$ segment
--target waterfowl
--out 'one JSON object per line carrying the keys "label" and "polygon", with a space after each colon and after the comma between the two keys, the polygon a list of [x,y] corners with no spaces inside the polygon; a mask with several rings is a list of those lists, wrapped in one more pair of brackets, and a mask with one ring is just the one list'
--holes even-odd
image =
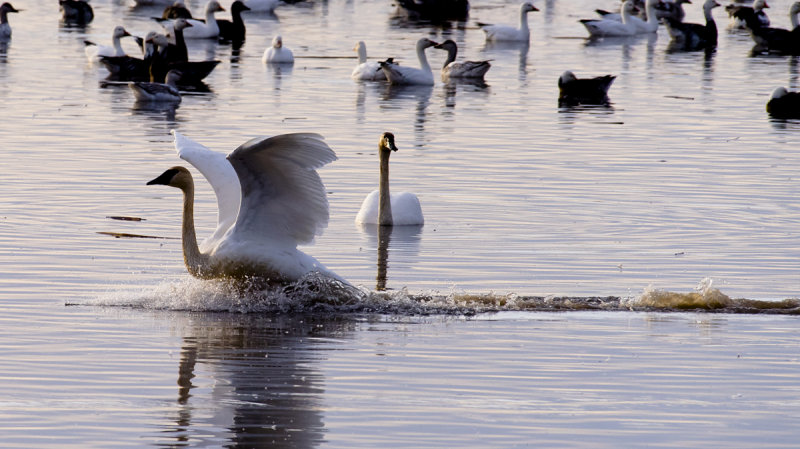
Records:
{"label": "waterfowl", "polygon": [[59,0],[59,7],[62,19],[65,22],[77,24],[86,24],[92,21],[94,17],[94,13],[92,8],[88,1],[82,0]]}
{"label": "waterfowl", "polygon": [[10,13],[17,13],[20,11],[16,9],[10,4],[6,2],[0,5],[0,40],[5,40],[11,38],[12,30],[8,21],[7,14]]}
{"label": "waterfowl", "polygon": [[[296,281],[306,274],[316,272],[342,280],[314,258],[297,249],[298,244],[310,243],[327,225],[329,214],[325,188],[316,170],[328,163],[336,160],[336,155],[319,134],[297,133],[249,140],[230,153],[226,159],[236,173],[242,194],[235,221],[220,239],[202,252],[199,247],[194,226],[194,184],[191,174],[186,168],[178,166],[171,168],[146,184],[151,185],[165,185],[181,189],[183,196],[182,244],[185,264],[190,275],[206,279],[213,278],[256,279],[280,283]],[[176,135],[176,149],[183,141]]]}
{"label": "waterfowl", "polygon": [[151,31],[147,35],[143,41],[143,57],[139,58],[128,56],[108,57],[102,56],[98,59],[110,73],[107,79],[117,81],[150,81],[150,66],[155,54],[155,46],[153,43],[153,37],[158,33]]}
{"label": "waterfowl", "polygon": [[241,14],[244,11],[250,11],[249,7],[245,5],[241,0],[235,0],[230,7],[232,20],[232,21],[217,19],[217,24],[219,28],[219,40],[228,41],[236,43],[240,43],[244,42],[246,33],[246,28],[243,20]]}
{"label": "waterfowl", "polygon": [[[622,20],[619,8],[616,12],[613,12],[601,9],[595,9],[595,11],[601,18],[606,19],[620,21]],[[644,7],[644,0],[633,0],[634,5],[634,9],[632,13],[633,16],[637,16],[640,12],[643,13]]]}
{"label": "waterfowl", "polygon": [[102,45],[98,45],[93,42],[88,40],[84,40],[85,48],[85,53],[89,61],[92,62],[98,61],[101,56],[125,56],[125,52],[122,48],[120,38],[132,35],[121,26],[116,26],[112,33],[112,46]]}
{"label": "waterfowl", "polygon": [[385,132],[381,136],[379,142],[380,173],[379,184],[379,189],[372,192],[366,197],[355,219],[356,223],[365,224],[374,224],[383,226],[414,225],[424,225],[424,220],[419,199],[412,193],[405,192],[397,194],[391,194],[389,188],[389,158],[392,152],[397,150],[393,133]]}
{"label": "waterfowl", "polygon": [[632,20],[632,16],[634,9],[633,0],[627,0],[622,3],[620,11],[621,21],[606,19],[584,19],[580,20],[589,33],[591,37],[609,37],[632,36],[638,33],[636,24]]}
{"label": "waterfowl", "polygon": [[[191,24],[190,28],[185,29],[184,33],[184,37],[188,39],[205,39],[218,38],[220,29],[215,18],[215,13],[221,11],[226,11],[216,0],[211,0],[205,5],[204,12],[205,20],[189,19],[185,19]],[[164,26],[169,34],[173,34],[174,22]]]}
{"label": "waterfowl", "polygon": [[685,4],[691,4],[691,0],[675,0],[671,1],[661,1],[656,7],[656,15],[659,20],[665,20],[669,18],[679,22],[683,21],[685,14],[683,6]]}
{"label": "waterfowl", "polygon": [[392,84],[417,85],[434,85],[433,73],[425,54],[425,49],[437,45],[437,43],[427,38],[420,38],[416,44],[416,53],[421,66],[418,68],[407,66],[402,66],[393,62],[391,58],[379,63],[388,81]]}
{"label": "waterfowl", "polygon": [[747,28],[752,38],[756,45],[755,51],[766,51],[784,54],[796,55],[800,55],[800,29],[797,16],[800,12],[800,2],[796,2],[791,5],[789,13],[792,26],[792,30],[762,26],[755,14],[752,10],[741,9],[734,13],[734,17],[741,19],[745,22]]}
{"label": "waterfowl", "polygon": [[478,78],[482,79],[491,66],[490,61],[470,61],[456,62],[457,48],[457,44],[453,41],[449,39],[433,47],[435,48],[447,51],[448,55],[441,70],[442,79],[446,82],[449,78]]}
{"label": "waterfowl", "polygon": [[703,6],[704,16],[706,21],[706,25],[691,23],[679,22],[667,18],[665,24],[672,39],[671,45],[673,49],[687,50],[710,49],[716,47],[718,35],[717,27],[712,14],[712,9],[721,6],[714,0],[706,0]]}
{"label": "waterfowl", "polygon": [[[646,21],[636,16],[632,12],[628,19],[636,28],[636,34],[652,33],[657,31],[659,23],[659,19],[657,13],[657,6],[663,0],[645,0],[644,9],[646,12]],[[608,14],[601,10],[595,10],[602,15],[604,20],[622,21],[622,13],[616,14]],[[634,12],[638,7],[636,5],[636,1],[634,1]]]}
{"label": "waterfowl", "polygon": [[137,101],[142,102],[160,102],[181,103],[181,96],[177,86],[182,74],[176,70],[172,70],[167,73],[165,83],[151,82],[134,82],[129,85]]}
{"label": "waterfowl", "polygon": [[262,57],[262,62],[268,64],[293,64],[294,60],[293,52],[288,48],[284,47],[282,41],[282,37],[278,35],[273,38],[271,46],[266,49]]}
{"label": "waterfowl", "polygon": [[177,19],[181,18],[188,19],[193,19],[192,15],[189,9],[185,5],[184,0],[177,0],[172,4],[167,6],[162,13],[162,19]]}
{"label": "waterfowl", "polygon": [[[161,82],[169,71],[174,70],[180,71],[182,75],[179,80],[181,86],[195,86],[200,84],[204,78],[208,76],[220,62],[219,60],[197,61],[183,61],[176,59],[176,54],[179,50],[174,49],[165,36],[157,33],[148,36],[149,41],[157,47],[151,60],[150,69],[150,81],[157,82]],[[179,22],[186,19],[177,19],[176,23],[176,27],[180,28]]]}
{"label": "waterfowl", "polygon": [[376,62],[368,62],[367,59],[366,45],[363,41],[359,41],[354,48],[358,55],[358,65],[353,70],[351,74],[351,79],[358,81],[377,81],[386,80],[386,77],[381,68],[380,63]]}
{"label": "waterfowl", "polygon": [[751,7],[747,6],[732,4],[727,5],[725,9],[731,19],[731,25],[736,28],[748,28],[746,22],[742,19],[735,16],[736,12],[743,10],[747,10],[752,13],[758,20],[761,26],[766,27],[770,25],[770,20],[764,9],[770,7],[765,0],[756,0]]}
{"label": "waterfowl", "polygon": [[559,78],[558,82],[559,92],[559,105],[564,106],[575,106],[581,104],[594,104],[601,105],[608,104],[609,100],[607,94],[609,89],[615,78],[613,75],[608,75],[591,78],[578,79],[572,71],[565,71]]}
{"label": "waterfowl", "polygon": [[789,92],[785,87],[778,87],[773,92],[766,105],[766,110],[772,117],[779,118],[800,118],[800,92]]}
{"label": "waterfowl", "polygon": [[485,34],[486,41],[505,41],[528,42],[530,38],[530,32],[526,15],[530,12],[540,11],[530,2],[525,2],[520,5],[519,29],[508,25],[492,25],[479,23]]}

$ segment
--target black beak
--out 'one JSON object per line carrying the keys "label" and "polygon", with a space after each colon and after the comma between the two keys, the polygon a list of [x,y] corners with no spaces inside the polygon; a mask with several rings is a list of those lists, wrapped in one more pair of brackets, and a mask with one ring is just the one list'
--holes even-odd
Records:
{"label": "black beak", "polygon": [[146,185],[168,185],[173,177],[177,174],[177,170],[173,169],[168,169],[156,178],[146,183]]}

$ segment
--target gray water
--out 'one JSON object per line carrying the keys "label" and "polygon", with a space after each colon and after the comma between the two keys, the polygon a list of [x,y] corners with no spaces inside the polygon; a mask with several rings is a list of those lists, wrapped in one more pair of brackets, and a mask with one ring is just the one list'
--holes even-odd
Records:
{"label": "gray water", "polygon": [[[94,1],[96,19],[85,28],[63,26],[53,3],[31,0],[10,17],[14,39],[0,47],[0,150],[5,159],[0,185],[0,436],[0,447],[795,447],[800,410],[797,327],[793,317],[669,312],[698,306],[719,311],[796,313],[799,286],[797,121],[770,120],[763,107],[775,86],[798,88],[798,58],[748,55],[753,43],[745,33],[729,30],[723,9],[715,9],[721,37],[716,53],[667,53],[668,35],[589,43],[579,20],[614,2],[540,0],[530,18],[531,46],[486,46],[475,22],[516,23],[518,4],[498,1],[474,2],[469,22],[445,28],[412,24],[396,17],[390,2],[332,1],[280,7],[276,17],[247,14],[248,40],[239,53],[212,42],[190,42],[190,58],[223,61],[207,79],[211,93],[185,96],[177,109],[137,105],[127,86],[104,85],[105,70],[86,62],[83,39],[107,44],[116,23],[141,36],[153,28],[162,7],[136,8],[129,2]],[[252,295],[226,285],[189,279],[183,266],[179,238],[180,192],[144,183],[177,163],[171,128],[223,153],[256,136],[303,131],[321,132],[340,159],[319,171],[329,193],[331,219],[325,234],[303,249],[362,290],[353,298]],[[403,88],[351,81],[355,41],[365,40],[371,60],[392,57],[416,66],[413,44],[421,36],[458,41],[461,59],[492,59],[485,86],[466,84]],[[400,150],[392,158],[392,187],[419,195],[427,221],[423,228],[394,229],[387,247],[379,248],[376,230],[352,223],[363,198],[377,186],[377,139],[384,130],[395,133]],[[556,79],[567,68],[580,76],[616,74],[609,108],[558,109]],[[260,57],[275,33],[296,53],[294,68],[277,70],[261,64]],[[217,207],[211,189],[200,182],[195,211],[201,236],[213,231]],[[769,10],[774,26],[788,27],[789,0],[775,0]],[[699,5],[687,5],[687,21],[701,21]],[[440,66],[445,54],[429,49],[431,65]],[[113,238],[122,233],[160,238]]]}

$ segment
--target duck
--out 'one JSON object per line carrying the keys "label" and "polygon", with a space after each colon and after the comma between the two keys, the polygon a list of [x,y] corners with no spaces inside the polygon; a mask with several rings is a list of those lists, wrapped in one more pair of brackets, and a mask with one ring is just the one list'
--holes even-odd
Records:
{"label": "duck", "polygon": [[570,71],[565,71],[559,78],[558,82],[559,92],[559,106],[574,106],[582,104],[589,104],[604,105],[608,104],[609,100],[607,95],[608,91],[616,77],[612,75],[608,75],[591,78],[585,78],[579,79]]}
{"label": "duck", "polygon": [[86,0],[59,0],[59,8],[61,13],[61,17],[64,22],[76,24],[87,24],[93,20],[94,16],[93,8]]}
{"label": "duck", "polygon": [[800,118],[800,92],[790,92],[784,87],[778,87],[773,92],[766,105],[766,110],[769,115],[775,118]]}
{"label": "duck", "polygon": [[180,71],[172,70],[167,73],[165,83],[151,82],[134,82],[129,85],[134,94],[136,101],[140,102],[181,103],[181,96],[177,84],[183,74]]}
{"label": "duck", "polygon": [[217,19],[217,24],[219,28],[219,40],[237,43],[245,42],[246,28],[240,13],[251,10],[246,4],[239,0],[235,0],[230,7],[232,20],[232,21]]}
{"label": "duck", "polygon": [[591,38],[600,37],[616,37],[633,36],[638,34],[637,27],[633,20],[634,5],[632,0],[627,0],[622,3],[620,11],[621,21],[606,19],[584,19],[580,20],[589,33]]}
{"label": "duck", "polygon": [[457,48],[457,44],[452,40],[449,39],[434,46],[434,48],[447,51],[448,55],[441,70],[442,80],[446,82],[452,78],[467,78],[482,79],[491,67],[490,61],[470,61],[456,62]]}
{"label": "duck", "polygon": [[390,132],[384,132],[381,136],[379,142],[380,175],[379,182],[379,189],[372,192],[365,198],[355,219],[357,224],[370,224],[384,226],[398,226],[411,225],[420,226],[424,224],[424,218],[419,199],[415,194],[406,192],[395,194],[390,194],[389,185],[389,158],[392,152],[398,151],[395,142],[395,136]]}
{"label": "duck", "polygon": [[760,21],[752,10],[740,9],[734,13],[734,17],[743,20],[755,44],[755,50],[771,52],[782,54],[796,55],[800,55],[800,29],[797,16],[800,12],[800,2],[795,2],[790,7],[789,14],[792,26],[792,30],[788,30],[780,28],[762,26]]}
{"label": "duck", "polygon": [[189,9],[185,5],[184,0],[175,0],[175,2],[165,8],[162,13],[162,19],[177,19],[181,18],[188,19],[193,19],[192,15]]}
{"label": "duck", "polygon": [[671,18],[676,21],[681,22],[685,17],[685,11],[683,5],[686,4],[691,4],[691,0],[675,0],[671,1],[660,1],[656,8],[656,15],[659,20],[666,20],[667,18]]}
{"label": "duck", "polygon": [[433,73],[425,54],[425,49],[439,44],[427,38],[420,38],[416,44],[416,50],[418,59],[421,67],[417,68],[408,66],[402,66],[394,62],[392,58],[380,62],[381,68],[390,84],[415,85],[434,85]]}
{"label": "duck", "polygon": [[126,54],[121,45],[121,38],[132,35],[122,26],[116,26],[112,33],[112,46],[102,45],[98,45],[93,42],[88,40],[84,40],[85,47],[84,50],[89,62],[97,62],[101,56],[125,56]]}
{"label": "duck", "polygon": [[262,63],[269,64],[294,64],[294,59],[293,53],[290,49],[283,46],[281,35],[276,35],[272,41],[272,45],[266,49],[262,57]]}
{"label": "duck", "polygon": [[10,39],[12,34],[12,30],[8,21],[7,14],[10,13],[18,13],[20,10],[15,9],[10,3],[6,2],[0,5],[0,40],[5,40]]}
{"label": "duck", "polygon": [[[327,225],[329,218],[328,202],[325,188],[316,170],[337,159],[335,153],[325,142],[321,135],[313,133],[294,133],[252,139],[239,146],[225,158],[236,173],[241,195],[234,222],[221,237],[203,250],[198,245],[194,222],[194,182],[190,171],[182,166],[171,167],[146,185],[164,185],[180,189],[183,194],[182,245],[185,265],[190,275],[203,279],[224,278],[247,281],[255,279],[277,284],[292,283],[313,272],[344,282],[346,282],[311,256],[298,249],[297,245],[310,243]],[[186,140],[176,137],[176,148]]]}
{"label": "duck", "polygon": [[714,0],[706,0],[703,6],[704,16],[706,21],[705,25],[690,23],[680,22],[667,18],[665,24],[667,29],[672,39],[671,45],[672,49],[689,50],[710,49],[715,48],[717,44],[718,32],[712,13],[713,8],[721,6]]}
{"label": "duck", "polygon": [[244,0],[245,5],[253,12],[260,12],[273,13],[276,8],[283,3],[281,0]]}
{"label": "duck", "polygon": [[745,9],[751,11],[755,16],[763,27],[768,27],[770,24],[770,20],[764,9],[769,7],[768,3],[764,0],[755,0],[752,6],[753,7],[733,4],[726,5],[725,9],[731,19],[731,26],[734,28],[744,29],[748,27],[745,21],[735,16],[736,12]]}
{"label": "duck", "polygon": [[359,41],[355,46],[353,50],[358,54],[358,65],[353,70],[351,74],[351,78],[356,81],[383,81],[387,79],[381,68],[380,63],[376,61],[370,62],[367,61],[367,55],[366,46],[363,41]]}
{"label": "duck", "polygon": [[[188,39],[214,39],[218,38],[220,31],[215,15],[215,12],[226,11],[216,0],[211,0],[205,5],[204,12],[205,20],[189,19],[185,19],[191,24],[191,28],[184,30],[184,37]],[[163,25],[171,36],[174,31],[174,21]]]}
{"label": "duck", "polygon": [[528,24],[527,13],[539,11],[531,2],[525,2],[520,5],[520,11],[519,28],[507,25],[495,25],[478,23],[484,32],[486,41],[493,42],[529,42],[530,38],[530,32]]}

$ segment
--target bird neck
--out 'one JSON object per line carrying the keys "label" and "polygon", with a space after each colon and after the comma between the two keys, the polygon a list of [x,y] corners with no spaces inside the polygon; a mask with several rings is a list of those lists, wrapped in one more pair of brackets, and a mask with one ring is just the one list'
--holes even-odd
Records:
{"label": "bird neck", "polygon": [[529,30],[527,18],[528,11],[527,11],[523,9],[520,13],[520,30]]}
{"label": "bird neck", "polygon": [[790,16],[792,31],[800,25],[800,21],[798,21],[798,11],[795,11],[793,8],[790,12]]}
{"label": "bird neck", "polygon": [[185,265],[187,269],[192,275],[202,277],[202,274],[208,270],[209,260],[208,256],[200,252],[196,236],[193,214],[194,190],[193,184],[182,187],[184,195],[182,230],[182,246]]}
{"label": "bird neck", "polygon": [[215,13],[216,12],[209,8],[208,7],[205,11],[205,16],[206,22],[204,22],[208,25],[211,25],[216,24]]}
{"label": "bird neck", "polygon": [[390,150],[379,149],[380,159],[379,201],[379,211],[378,224],[382,226],[389,226],[393,225],[389,185],[389,164]]}
{"label": "bird neck", "polygon": [[180,53],[180,61],[174,61],[177,62],[184,62],[188,61],[188,50],[184,35],[183,29],[175,29],[175,44],[178,49]]}
{"label": "bird neck", "polygon": [[[425,47],[419,44],[417,48],[417,53],[418,57],[421,67],[424,71],[430,72],[431,70],[430,66],[427,59],[425,52]],[[388,162],[388,156],[387,159]]]}
{"label": "bird neck", "polygon": [[367,56],[366,47],[363,45],[359,45],[357,50],[358,52],[358,58],[359,64],[362,64],[367,62]]}
{"label": "bird neck", "polygon": [[231,11],[232,23],[239,25],[244,26],[244,22],[242,18],[241,13],[242,11],[237,8],[238,9],[232,9]]}
{"label": "bird neck", "polygon": [[704,8],[704,13],[705,19],[707,23],[713,23],[714,21],[712,13],[712,8]]}
{"label": "bird neck", "polygon": [[446,60],[444,63],[443,67],[445,67],[451,63],[455,61],[457,53],[457,48],[450,47],[448,48],[447,49],[448,55]]}
{"label": "bird neck", "polygon": [[659,21],[657,17],[656,9],[656,5],[658,2],[658,0],[646,0],[646,6],[647,22],[651,24],[657,24]]}
{"label": "bird neck", "polygon": [[8,12],[4,9],[3,9],[1,10],[0,11],[0,24],[8,24],[7,13]]}
{"label": "bird neck", "polygon": [[631,15],[630,11],[625,7],[625,3],[623,3],[620,14],[622,23],[626,24],[630,21]]}
{"label": "bird neck", "polygon": [[125,54],[121,46],[120,36],[114,35],[113,38],[113,45],[115,52],[115,56],[121,56]]}

